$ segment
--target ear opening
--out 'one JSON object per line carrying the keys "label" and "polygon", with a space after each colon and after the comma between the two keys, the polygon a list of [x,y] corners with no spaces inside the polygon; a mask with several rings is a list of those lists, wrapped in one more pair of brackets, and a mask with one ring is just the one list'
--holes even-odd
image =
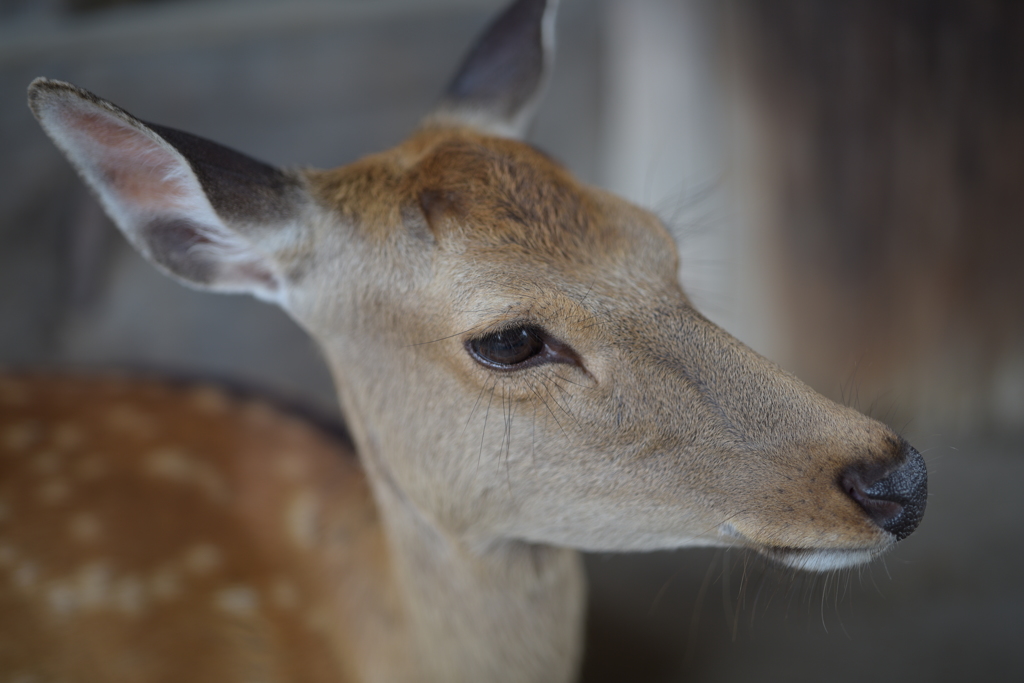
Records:
{"label": "ear opening", "polygon": [[297,212],[299,181],[244,155],[201,138],[167,128],[145,124],[118,107],[70,84],[38,78],[29,88],[29,105],[47,134],[66,155],[131,243],[160,269],[190,285],[222,292],[247,292],[266,300],[283,303],[286,283],[280,267],[262,246],[267,228],[288,225]]}
{"label": "ear opening", "polygon": [[554,60],[555,22],[559,0],[516,0],[488,27],[470,50],[434,112],[426,120],[426,125],[465,125],[498,136],[520,139],[524,136],[538,106],[550,76]]}

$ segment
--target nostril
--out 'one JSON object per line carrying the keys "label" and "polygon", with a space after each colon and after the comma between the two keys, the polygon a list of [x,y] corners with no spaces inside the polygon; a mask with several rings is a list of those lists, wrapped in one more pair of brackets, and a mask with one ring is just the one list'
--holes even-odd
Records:
{"label": "nostril", "polygon": [[909,535],[918,525],[924,513],[927,494],[927,471],[923,457],[909,445],[904,445],[905,460],[897,469],[889,471],[879,468],[850,468],[841,478],[840,483],[846,493],[883,529],[893,534],[899,540]]}
{"label": "nostril", "polygon": [[905,508],[900,500],[893,500],[888,498],[876,497],[870,493],[875,489],[865,483],[876,478],[867,473],[856,471],[851,471],[844,475],[842,482],[843,489],[868,515],[877,525],[889,532],[894,521],[899,519]]}

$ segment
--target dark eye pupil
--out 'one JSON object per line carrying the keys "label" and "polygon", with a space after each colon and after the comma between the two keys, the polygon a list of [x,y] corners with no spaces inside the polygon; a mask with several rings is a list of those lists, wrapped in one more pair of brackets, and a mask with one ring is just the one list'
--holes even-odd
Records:
{"label": "dark eye pupil", "polygon": [[540,332],[534,328],[522,327],[501,331],[473,341],[469,344],[474,354],[487,363],[500,366],[513,366],[525,361],[541,352],[544,346],[544,342]]}

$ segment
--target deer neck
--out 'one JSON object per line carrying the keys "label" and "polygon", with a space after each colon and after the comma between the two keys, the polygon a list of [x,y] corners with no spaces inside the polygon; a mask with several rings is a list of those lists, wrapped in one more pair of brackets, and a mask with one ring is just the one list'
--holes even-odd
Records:
{"label": "deer neck", "polygon": [[406,607],[412,637],[432,680],[453,681],[572,680],[579,660],[585,583],[576,551],[511,541],[498,543],[485,550],[474,550],[428,523],[415,511],[404,508],[406,504],[385,493],[382,513],[393,555],[395,575]]}
{"label": "deer neck", "polygon": [[[585,598],[585,580],[578,552],[569,549],[512,540],[469,541],[436,524],[407,498],[388,473],[386,459],[375,449],[373,435],[356,428],[354,436],[378,506],[391,557],[390,568],[410,640],[401,656],[416,661],[419,667],[413,674],[416,680],[456,681],[569,681],[575,678],[580,659]],[[422,457],[437,457],[425,452]]]}

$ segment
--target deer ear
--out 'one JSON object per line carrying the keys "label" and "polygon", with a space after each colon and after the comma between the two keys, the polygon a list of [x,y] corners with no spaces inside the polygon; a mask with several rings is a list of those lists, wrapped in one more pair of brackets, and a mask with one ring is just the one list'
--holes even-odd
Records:
{"label": "deer ear", "polygon": [[558,0],[516,0],[489,26],[470,51],[445,92],[435,112],[427,119],[427,123],[466,125],[503,137],[522,138],[538,105],[553,64],[554,50],[554,27]]}
{"label": "deer ear", "polygon": [[191,285],[223,292],[247,292],[266,300],[284,303],[286,282],[283,269],[273,256],[298,238],[296,223],[305,196],[299,179],[213,142],[173,129],[144,123],[112,104],[70,84],[38,78],[29,87],[29,105],[41,125],[99,197],[109,215],[137,249],[162,270]]}

